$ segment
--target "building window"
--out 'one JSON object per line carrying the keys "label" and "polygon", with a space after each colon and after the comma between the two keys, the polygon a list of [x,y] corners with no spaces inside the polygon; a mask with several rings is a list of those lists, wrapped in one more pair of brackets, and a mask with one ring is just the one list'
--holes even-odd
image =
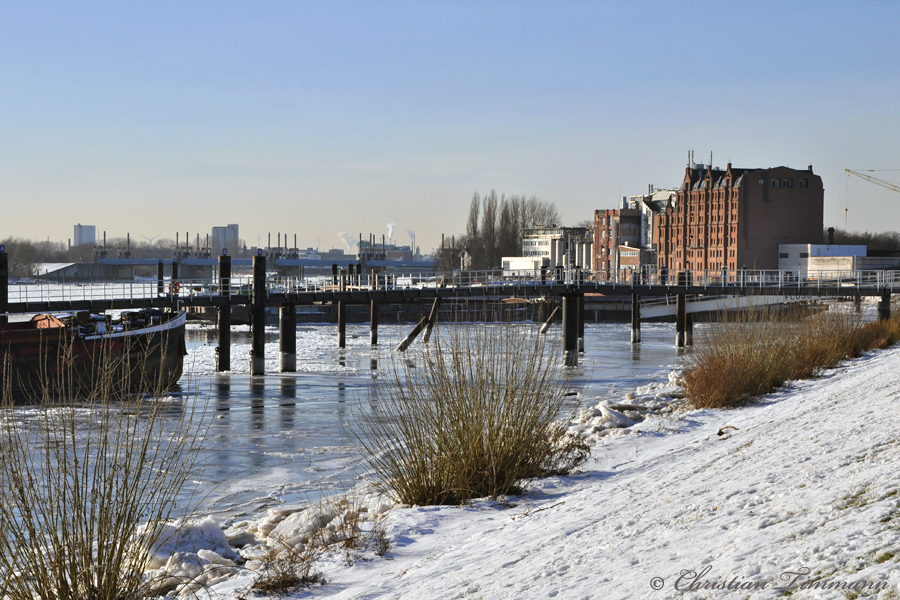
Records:
{"label": "building window", "polygon": [[780,180],[776,178],[777,179],[772,179],[771,183],[771,187],[774,188],[779,188],[780,186]]}
{"label": "building window", "polygon": [[802,260],[804,258],[809,258],[809,253],[807,252],[801,252],[799,256]]}
{"label": "building window", "polygon": [[787,253],[780,253],[779,256],[780,259],[785,259],[789,258],[789,254]]}
{"label": "building window", "polygon": [[798,188],[808,188],[808,179],[800,179],[798,182]]}
{"label": "building window", "polygon": [[784,179],[782,183],[782,187],[787,188],[791,188],[793,187],[793,183],[792,179]]}

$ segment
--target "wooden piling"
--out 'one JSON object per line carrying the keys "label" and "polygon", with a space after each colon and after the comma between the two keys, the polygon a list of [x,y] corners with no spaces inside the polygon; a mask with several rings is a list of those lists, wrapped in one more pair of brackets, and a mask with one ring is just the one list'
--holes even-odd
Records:
{"label": "wooden piling", "polygon": [[0,323],[4,323],[8,322],[7,312],[8,310],[8,256],[4,248],[0,245]]}
{"label": "wooden piling", "polygon": [[253,259],[253,287],[251,301],[251,340],[250,375],[265,375],[265,313],[266,291],[266,257],[258,253]]}
{"label": "wooden piling", "polygon": [[631,309],[631,343],[634,344],[642,342],[641,341],[640,310],[640,295],[635,293],[632,294]]}
{"label": "wooden piling", "polygon": [[853,300],[854,312],[859,313],[861,312],[861,296],[858,290],[854,293]]}
{"label": "wooden piling", "polygon": [[686,297],[684,293],[678,293],[676,296],[676,347],[680,348],[685,346],[686,338],[685,334],[686,328]]}
{"label": "wooden piling", "polygon": [[[438,311],[441,301],[440,295],[437,295],[433,303],[423,337],[423,343],[428,343],[431,337],[432,331],[437,319]],[[445,284],[443,278],[439,284],[439,288],[443,288]]]}
{"label": "wooden piling", "polygon": [[563,314],[563,340],[564,360],[566,366],[577,366],[578,362],[577,340],[578,328],[578,298],[579,294],[565,294],[562,296]]}
{"label": "wooden piling", "polygon": [[551,313],[541,327],[539,331],[540,334],[546,334],[552,324],[554,318],[559,310],[559,305],[553,307]]}
{"label": "wooden piling", "polygon": [[344,301],[338,301],[338,344],[339,348],[345,348],[346,338],[346,319],[347,303]]}
{"label": "wooden piling", "polygon": [[428,317],[423,317],[417,324],[411,332],[397,347],[397,351],[403,352],[407,350],[408,348],[419,334],[426,326],[428,321]]}
{"label": "wooden piling", "polygon": [[685,344],[687,346],[693,346],[693,313],[686,313],[685,318],[685,334],[684,332]]}
{"label": "wooden piling", "polygon": [[882,291],[880,303],[878,305],[878,316],[879,320],[889,320],[891,317],[891,294],[890,290],[886,289]]}
{"label": "wooden piling", "polygon": [[378,343],[378,304],[377,300],[370,300],[370,345],[375,347]]}
{"label": "wooden piling", "polygon": [[584,341],[585,324],[584,311],[584,294],[578,294],[577,312],[578,316],[578,340],[577,344],[579,353],[584,354],[585,350]]}
{"label": "wooden piling", "polygon": [[164,264],[161,259],[158,263],[157,274],[157,295],[160,296],[164,295],[165,292],[164,287]]}
{"label": "wooden piling", "polygon": [[[217,317],[218,339],[216,351],[216,368],[217,372],[230,371],[231,346],[230,342],[231,310],[229,293],[231,273],[231,256],[223,255],[218,257],[218,280],[219,284],[218,295],[225,298],[225,303],[217,307]],[[162,263],[160,262],[159,271],[162,272]]]}
{"label": "wooden piling", "polygon": [[279,339],[280,361],[280,370],[283,372],[296,372],[296,344],[297,330],[296,305],[288,303],[281,306],[279,312]]}

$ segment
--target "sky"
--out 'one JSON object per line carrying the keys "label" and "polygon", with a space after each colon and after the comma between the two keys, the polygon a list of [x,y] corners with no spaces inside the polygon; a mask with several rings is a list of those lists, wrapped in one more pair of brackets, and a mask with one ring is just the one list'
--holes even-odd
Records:
{"label": "sky", "polygon": [[423,253],[440,246],[441,236],[462,233],[473,193],[533,196],[555,203],[567,225],[591,218],[595,209],[615,207],[622,196],[680,184],[691,149],[697,162],[738,167],[812,166],[825,184],[825,226],[873,231],[900,230],[900,194],[846,175],[844,169],[873,169],[877,178],[899,182],[900,48],[896,35],[900,2],[753,2],[397,2],[265,2],[25,3],[0,0],[0,235],[67,242],[76,223],[96,225],[98,236],[144,238],[206,235],[212,227],[235,222],[250,246],[283,232],[302,247],[344,247],[340,237],[382,236],[393,222],[395,243],[408,244],[413,234]]}

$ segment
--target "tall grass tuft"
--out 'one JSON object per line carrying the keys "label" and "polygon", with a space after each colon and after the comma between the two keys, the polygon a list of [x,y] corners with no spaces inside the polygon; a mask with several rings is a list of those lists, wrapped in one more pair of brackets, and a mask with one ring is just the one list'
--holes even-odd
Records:
{"label": "tall grass tuft", "polygon": [[900,321],[893,319],[885,321],[867,322],[860,315],[845,311],[829,311],[799,319],[797,314],[773,313],[752,310],[741,313],[737,319],[723,319],[711,324],[699,337],[699,343],[689,357],[685,378],[685,394],[695,408],[720,408],[737,406],[770,392],[789,381],[814,377],[826,369],[834,367],[843,360],[856,357],[866,350],[888,347],[900,340]]}
{"label": "tall grass tuft", "polygon": [[3,597],[13,600],[53,599],[58,600],[129,600],[153,593],[153,582],[143,579],[164,524],[174,515],[179,495],[200,466],[198,451],[202,431],[200,413],[178,401],[162,401],[157,389],[146,389],[147,395],[120,393],[124,387],[109,379],[125,372],[115,358],[103,354],[97,357],[102,375],[96,386],[75,400],[62,389],[44,389],[42,404],[27,406],[14,405],[6,393],[0,411],[0,583]]}
{"label": "tall grass tuft", "polygon": [[472,498],[500,496],[518,491],[525,481],[550,473],[564,473],[586,460],[590,450],[582,440],[568,436],[564,427],[555,422],[565,410],[572,386],[566,370],[560,366],[560,351],[539,334],[537,326],[520,322],[491,323],[442,326],[418,365],[396,359],[373,385],[366,401],[360,402],[357,420],[351,431],[375,477],[398,502],[423,505],[458,504]]}

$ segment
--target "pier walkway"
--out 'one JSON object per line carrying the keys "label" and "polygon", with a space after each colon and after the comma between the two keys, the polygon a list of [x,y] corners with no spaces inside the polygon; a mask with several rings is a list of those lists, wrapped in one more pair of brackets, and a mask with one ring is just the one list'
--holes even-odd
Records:
{"label": "pier walkway", "polygon": [[[372,343],[377,343],[377,306],[381,303],[434,302],[433,314],[416,327],[420,330],[434,324],[438,304],[445,299],[476,299],[489,302],[515,299],[532,302],[557,302],[562,305],[563,343],[567,364],[577,364],[577,351],[583,351],[584,296],[631,297],[633,342],[640,342],[640,320],[671,313],[676,316],[676,346],[690,344],[692,319],[687,315],[703,310],[717,310],[817,297],[851,297],[858,303],[863,296],[879,296],[879,318],[889,317],[891,293],[900,288],[900,271],[815,271],[800,279],[796,272],[759,270],[672,271],[660,270],[625,271],[613,279],[598,278],[598,273],[579,269],[556,269],[513,275],[499,271],[474,271],[396,275],[391,273],[363,272],[359,265],[333,266],[331,276],[271,277],[266,272],[266,256],[253,257],[253,277],[232,277],[230,256],[218,257],[218,277],[201,279],[179,279],[175,264],[168,265],[171,272],[166,278],[160,261],[156,280],[60,284],[47,282],[23,284],[9,280],[5,253],[0,252],[0,320],[11,314],[153,308],[216,307],[218,316],[220,370],[230,370],[230,337],[231,307],[243,305],[250,306],[255,361],[252,373],[262,373],[263,335],[266,307],[280,307],[282,369],[293,370],[291,357],[296,355],[296,309],[303,305],[330,304],[338,306],[339,345],[343,346],[347,305],[371,305]],[[651,305],[640,302],[654,297],[664,300]]]}

